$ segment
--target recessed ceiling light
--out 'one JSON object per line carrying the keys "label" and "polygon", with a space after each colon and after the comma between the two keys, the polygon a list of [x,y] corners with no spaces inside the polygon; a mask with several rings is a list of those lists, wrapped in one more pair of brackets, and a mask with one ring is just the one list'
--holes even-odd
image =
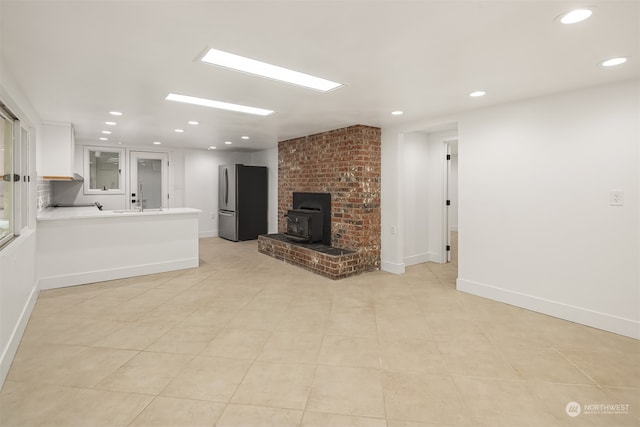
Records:
{"label": "recessed ceiling light", "polygon": [[583,8],[579,8],[581,9],[576,9],[568,12],[564,14],[559,17],[562,24],[572,24],[580,22],[585,20],[589,18],[593,13],[591,9]]}
{"label": "recessed ceiling light", "polygon": [[123,113],[118,111],[110,111],[109,114],[116,116],[122,116]]}
{"label": "recessed ceiling light", "polygon": [[111,121],[106,121],[105,124],[110,126],[114,126],[118,123]]}
{"label": "recessed ceiling light", "polygon": [[117,144],[122,145],[122,142],[120,141],[118,141]]}
{"label": "recessed ceiling light", "polygon": [[208,150],[214,150],[217,148],[215,146],[212,146],[208,147]]}
{"label": "recessed ceiling light", "polygon": [[626,62],[627,62],[628,58],[624,57],[615,57],[601,62],[602,67],[610,67],[622,64]]}
{"label": "recessed ceiling light", "polygon": [[156,145],[161,145],[161,142],[157,141],[154,141],[153,144]]}
{"label": "recessed ceiling light", "polygon": [[196,121],[189,121],[188,124],[193,125],[197,125],[200,123]]}
{"label": "recessed ceiling light", "polygon": [[325,92],[335,89],[343,85],[342,84],[274,65],[230,53],[214,49],[210,49],[201,59],[201,62],[207,63],[227,68],[281,81]]}
{"label": "recessed ceiling light", "polygon": [[174,101],[220,109],[264,116],[266,116],[274,113],[274,111],[265,109],[234,104],[201,98],[171,93],[167,95],[166,100]]}
{"label": "recessed ceiling light", "polygon": [[395,110],[397,111],[392,111],[391,114],[397,116],[404,114],[404,112],[399,110]]}
{"label": "recessed ceiling light", "polygon": [[472,92],[468,95],[471,97],[481,97],[485,95],[486,93],[485,91],[479,90],[477,91]]}
{"label": "recessed ceiling light", "polygon": [[110,131],[104,130],[100,132],[103,134],[109,134],[113,133]]}
{"label": "recessed ceiling light", "polygon": [[224,143],[227,145],[232,145],[232,142],[230,141],[225,141]]}
{"label": "recessed ceiling light", "polygon": [[175,129],[173,130],[177,133],[182,133],[185,131],[182,129]]}
{"label": "recessed ceiling light", "polygon": [[248,136],[241,136],[241,139],[245,140],[249,140],[251,138]]}
{"label": "recessed ceiling light", "polygon": [[99,140],[104,141],[108,141],[108,138],[104,137],[100,137]]}

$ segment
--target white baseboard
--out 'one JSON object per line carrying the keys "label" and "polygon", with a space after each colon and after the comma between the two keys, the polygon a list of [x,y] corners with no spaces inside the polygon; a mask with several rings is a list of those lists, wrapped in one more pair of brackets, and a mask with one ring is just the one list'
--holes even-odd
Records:
{"label": "white baseboard", "polygon": [[552,316],[632,338],[640,339],[640,322],[567,304],[513,291],[459,278],[457,282],[457,290],[483,297]]}
{"label": "white baseboard", "polygon": [[44,277],[39,279],[38,283],[41,290],[52,289],[118,279],[159,273],[198,267],[199,263],[199,258],[190,258],[188,259],[176,260],[158,263],[125,267],[106,270],[101,270],[70,274],[61,276]]}
{"label": "white baseboard", "polygon": [[394,263],[389,261],[381,260],[381,270],[387,272],[395,274],[403,274],[405,271],[405,264],[403,263]]}
{"label": "white baseboard", "polygon": [[0,358],[0,389],[4,382],[16,353],[21,340],[37,299],[39,291],[37,286],[34,285],[16,324],[10,336],[6,347],[2,351]]}
{"label": "white baseboard", "polygon": [[418,264],[429,262],[436,262],[440,264],[441,260],[437,253],[429,252],[415,255],[404,258],[404,263],[405,267],[407,267]]}
{"label": "white baseboard", "polygon": [[198,237],[201,238],[219,237],[218,231],[202,231],[204,232],[199,232]]}

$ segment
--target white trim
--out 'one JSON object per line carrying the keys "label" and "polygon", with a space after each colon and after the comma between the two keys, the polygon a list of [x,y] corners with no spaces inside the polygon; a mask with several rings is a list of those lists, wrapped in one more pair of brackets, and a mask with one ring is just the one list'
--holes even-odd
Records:
{"label": "white trim", "polygon": [[218,237],[219,235],[218,231],[202,231],[204,232],[199,232],[199,235],[198,233],[199,238],[205,238]]}
{"label": "white trim", "polygon": [[450,228],[450,232],[457,232],[458,230],[458,226],[456,225],[451,225]]}
{"label": "white trim", "polygon": [[442,196],[440,202],[442,207],[441,230],[442,239],[441,250],[443,255],[442,258],[443,263],[451,262],[450,255],[450,251],[447,251],[447,247],[451,244],[450,240],[449,215],[450,205],[446,204],[449,199],[449,184],[450,164],[450,160],[447,159],[451,152],[451,148],[446,138],[443,142],[444,146],[444,154],[438,153],[440,155],[443,162],[443,179]]}
{"label": "white trim", "polygon": [[381,263],[381,270],[387,272],[395,274],[404,274],[405,272],[405,264],[403,263],[396,263],[388,261],[382,260]]}
{"label": "white trim", "polygon": [[199,259],[196,257],[177,260],[127,267],[68,274],[68,275],[45,277],[39,279],[38,283],[40,290],[52,289],[98,282],[152,274],[184,269],[195,268],[199,266]]}
{"label": "white trim", "polygon": [[[128,170],[128,190],[127,194],[138,194],[135,200],[139,200],[138,181],[138,160],[142,159],[157,160],[161,160],[161,209],[169,209],[171,200],[170,197],[170,175],[169,170],[171,159],[169,151],[149,151],[142,149],[128,149],[128,161],[129,165]],[[132,197],[127,197],[128,209],[132,209],[136,207],[131,201]]]}
{"label": "white trim", "polygon": [[404,258],[404,263],[405,267],[407,267],[418,264],[429,262],[442,263],[439,254],[432,252],[428,252],[424,253],[418,254]]}
{"label": "white trim", "polygon": [[640,340],[640,322],[630,319],[620,317],[538,297],[508,290],[464,279],[457,279],[457,290],[541,313],[611,332]]}
{"label": "white trim", "polygon": [[34,285],[27,301],[19,317],[18,321],[14,327],[7,344],[0,357],[0,388],[5,380],[17,351],[19,345],[34,307],[39,293],[38,286]]}
{"label": "white trim", "polygon": [[[93,146],[85,145],[83,148],[83,175],[84,179],[83,186],[83,195],[122,195],[126,194],[125,187],[126,186],[125,179],[126,172],[125,169],[125,149],[121,148],[100,146]],[[118,153],[118,182],[119,188],[102,190],[98,188],[91,188],[91,165],[90,158],[91,152],[99,152]]]}

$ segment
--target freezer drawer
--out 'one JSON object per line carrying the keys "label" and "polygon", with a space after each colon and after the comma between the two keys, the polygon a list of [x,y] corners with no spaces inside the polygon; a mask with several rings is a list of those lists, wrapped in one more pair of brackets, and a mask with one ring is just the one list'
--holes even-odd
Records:
{"label": "freezer drawer", "polygon": [[237,230],[236,213],[231,211],[219,211],[219,237],[233,241],[238,241]]}

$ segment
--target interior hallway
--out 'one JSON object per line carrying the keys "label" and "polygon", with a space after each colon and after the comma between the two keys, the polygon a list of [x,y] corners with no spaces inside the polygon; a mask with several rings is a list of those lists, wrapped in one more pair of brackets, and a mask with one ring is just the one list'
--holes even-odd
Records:
{"label": "interior hallway", "polygon": [[[319,426],[397,427],[472,426],[636,426],[640,424],[640,345],[638,341],[455,291],[457,263],[415,265],[399,276],[378,271],[335,282],[257,253],[256,242],[233,243],[217,238],[201,239],[201,266],[196,269],[41,292],[27,329],[0,396],[0,426]],[[565,406],[573,401],[583,404],[629,404],[626,414],[582,414],[574,418],[567,415]]]}

